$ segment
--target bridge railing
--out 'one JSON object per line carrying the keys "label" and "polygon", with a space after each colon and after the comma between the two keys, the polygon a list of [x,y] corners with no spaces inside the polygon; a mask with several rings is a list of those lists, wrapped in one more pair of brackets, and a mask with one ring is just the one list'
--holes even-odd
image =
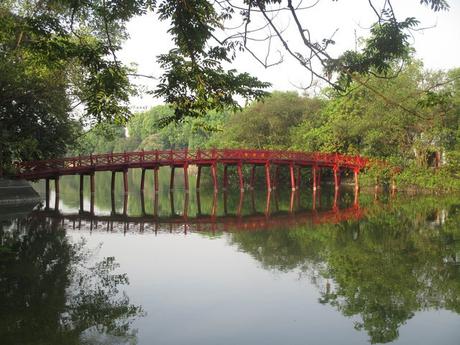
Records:
{"label": "bridge railing", "polygon": [[322,153],[316,152],[310,153],[290,151],[272,150],[230,149],[186,150],[163,150],[110,153],[45,160],[16,163],[17,176],[43,172],[72,170],[77,171],[99,167],[128,166],[135,164],[140,165],[168,165],[189,163],[190,164],[202,164],[223,161],[240,161],[250,163],[260,163],[272,161],[279,162],[292,162],[296,164],[301,164],[329,166],[338,166],[361,169],[368,165],[368,158],[332,153]]}

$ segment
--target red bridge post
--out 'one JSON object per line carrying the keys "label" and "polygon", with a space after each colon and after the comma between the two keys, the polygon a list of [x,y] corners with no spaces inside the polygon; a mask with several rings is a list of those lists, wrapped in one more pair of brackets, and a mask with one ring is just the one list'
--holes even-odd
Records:
{"label": "red bridge post", "polygon": [[313,190],[312,205],[312,210],[315,211],[316,211],[316,205],[317,193],[316,189]]}
{"label": "red bridge post", "polygon": [[359,168],[354,168],[354,184],[355,190],[359,190]]}
{"label": "red bridge post", "polygon": [[94,213],[94,193],[92,193],[90,197],[90,212],[92,216]]}
{"label": "red bridge post", "polygon": [[202,166],[200,165],[198,165],[197,170],[196,188],[196,190],[199,190],[200,188],[201,172]]}
{"label": "red bridge post", "polygon": [[[154,168],[154,190],[155,194],[158,194],[159,189],[159,185],[158,174],[159,168],[160,167],[156,166]],[[156,199],[158,199],[157,196]]]}
{"label": "red bridge post", "polygon": [[317,177],[317,173],[318,167],[315,165],[313,165],[312,168],[312,179],[313,187],[313,191],[316,191],[317,187],[318,178]]}
{"label": "red bridge post", "polygon": [[184,173],[184,187],[186,192],[190,191],[189,190],[188,175],[188,164],[186,161],[183,167]]}
{"label": "red bridge post", "polygon": [[170,190],[173,190],[174,188],[174,181],[175,169],[174,165],[171,166],[170,177]]}
{"label": "red bridge post", "polygon": [[333,168],[334,178],[335,190],[339,189],[340,179],[340,175],[339,177],[340,171],[340,169],[338,165],[336,163]]}
{"label": "red bridge post", "polygon": [[269,191],[269,193],[272,189],[271,181],[270,170],[270,163],[268,160],[265,165],[265,169],[266,181],[267,191]]}
{"label": "red bridge post", "polygon": [[238,162],[237,168],[239,179],[240,192],[244,191],[244,181],[242,167],[242,162]]}
{"label": "red bridge post", "polygon": [[116,171],[112,171],[111,176],[111,194],[114,194],[115,185]]}
{"label": "red bridge post", "polygon": [[217,171],[216,162],[213,162],[211,166],[211,169],[213,181],[214,187],[214,191],[217,191],[218,189]]}
{"label": "red bridge post", "polygon": [[[144,168],[142,168],[141,173],[141,183],[140,188],[141,192],[144,192],[145,176],[146,169]],[[142,160],[142,157],[141,158]]]}
{"label": "red bridge post", "polygon": [[83,194],[84,186],[84,174],[80,174],[80,187],[79,192],[81,196]]}
{"label": "red bridge post", "polygon": [[290,164],[290,175],[291,187],[291,191],[295,191],[296,189],[295,170],[294,164],[292,161]]}
{"label": "red bridge post", "polygon": [[93,171],[90,175],[90,184],[91,194],[92,196],[95,192],[95,174]]}
{"label": "red bridge post", "polygon": [[128,171],[129,170],[125,169],[123,171],[123,182],[124,190],[124,194],[127,195],[128,191]]}
{"label": "red bridge post", "polygon": [[46,178],[45,183],[45,205],[46,209],[49,209],[49,205],[50,191],[50,183],[49,178]]}
{"label": "red bridge post", "polygon": [[60,194],[59,181],[59,176],[56,176],[55,179],[55,194],[58,195]]}

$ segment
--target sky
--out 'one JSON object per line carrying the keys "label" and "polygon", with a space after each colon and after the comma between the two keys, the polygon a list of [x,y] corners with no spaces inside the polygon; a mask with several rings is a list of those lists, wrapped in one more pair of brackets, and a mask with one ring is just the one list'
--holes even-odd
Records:
{"label": "sky", "polygon": [[[460,0],[449,0],[450,10],[446,12],[433,12],[427,7],[419,4],[419,0],[400,0],[393,3],[397,19],[401,20],[407,17],[415,17],[420,21],[419,28],[427,28],[423,30],[413,31],[410,40],[416,50],[415,57],[422,60],[426,69],[448,69],[460,66]],[[329,52],[335,56],[348,49],[354,49],[356,45],[356,37],[365,37],[368,33],[368,29],[376,18],[367,0],[320,0],[316,6],[299,13],[299,19],[310,32],[313,39],[320,40],[332,36],[336,43]],[[156,56],[166,52],[173,47],[172,39],[167,32],[169,23],[159,21],[153,13],[131,19],[128,25],[128,32],[130,37],[124,44],[119,56],[123,62],[136,64],[139,73],[159,77],[162,71],[156,62]],[[282,53],[283,63],[266,69],[248,53],[241,53],[229,68],[234,68],[241,72],[248,72],[262,80],[272,83],[270,90],[296,90],[303,93],[302,87],[309,85],[310,75],[294,59],[289,58],[278,41],[274,38],[271,48],[272,54],[269,61],[276,62]],[[284,35],[295,51],[306,52],[299,38],[292,19],[286,14],[278,16],[275,20],[279,26],[286,29]],[[156,99],[150,95],[145,95],[131,99],[132,111],[142,111],[164,102],[160,99]],[[251,45],[253,51],[261,57],[265,57],[267,46],[264,42]],[[134,82],[148,89],[153,89],[156,83],[153,79],[137,78]],[[317,92],[319,87],[307,89],[310,94]],[[304,0],[303,5],[313,4],[312,0]],[[253,18],[253,25],[257,25],[257,18]]]}

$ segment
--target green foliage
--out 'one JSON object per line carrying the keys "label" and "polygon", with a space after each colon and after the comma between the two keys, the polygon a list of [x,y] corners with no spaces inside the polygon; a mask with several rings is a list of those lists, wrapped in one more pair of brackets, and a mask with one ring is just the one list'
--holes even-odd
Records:
{"label": "green foliage", "polygon": [[314,231],[307,226],[300,226],[287,232],[285,228],[272,231],[248,232],[239,231],[232,234],[231,240],[240,250],[249,254],[261,263],[262,267],[271,270],[288,271],[297,270],[311,279],[321,292],[319,302],[334,307],[346,317],[354,317],[356,329],[367,332],[370,343],[386,343],[394,341],[399,337],[399,329],[419,311],[442,308],[458,313],[460,305],[459,294],[460,290],[458,266],[455,257],[458,253],[460,233],[459,228],[460,216],[457,197],[447,198],[421,197],[416,199],[410,197],[394,199],[382,205],[366,205],[366,217],[358,221],[342,222],[336,225],[330,224],[318,225]]}
{"label": "green foliage", "polygon": [[81,344],[83,338],[88,335],[88,329],[92,329],[94,335],[116,336],[127,339],[135,340],[135,331],[131,329],[132,321],[143,314],[141,307],[132,304],[123,289],[129,282],[126,274],[117,272],[118,266],[112,257],[105,258],[100,261],[95,261],[94,252],[98,247],[92,250],[85,249],[85,242],[70,243],[63,227],[57,222],[51,221],[45,217],[31,215],[26,219],[18,220],[18,228],[11,231],[0,232],[1,243],[15,255],[6,255],[0,252],[0,284],[1,300],[0,317],[2,321],[0,325],[0,335],[4,344]]}
{"label": "green foliage", "polygon": [[229,147],[270,148],[285,149],[290,146],[291,139],[289,135],[291,129],[303,120],[308,121],[316,117],[323,105],[323,101],[316,98],[301,97],[295,92],[274,92],[262,102],[255,102],[247,107],[241,112],[236,112],[230,117],[225,125],[223,133],[219,136],[219,140],[214,141],[215,146]]}

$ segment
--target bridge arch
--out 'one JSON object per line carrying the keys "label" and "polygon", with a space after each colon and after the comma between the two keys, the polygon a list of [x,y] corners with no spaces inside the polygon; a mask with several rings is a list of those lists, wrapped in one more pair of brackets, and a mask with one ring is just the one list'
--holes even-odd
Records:
{"label": "bridge arch", "polygon": [[[299,189],[301,168],[311,168],[313,179],[313,189],[316,190],[320,185],[321,170],[325,168],[332,169],[334,178],[334,185],[337,190],[340,185],[340,169],[350,169],[354,172],[355,189],[359,188],[358,179],[359,172],[367,166],[369,161],[366,157],[346,155],[336,153],[304,152],[274,150],[226,149],[190,150],[183,150],[163,150],[111,153],[83,156],[69,157],[47,160],[22,162],[16,163],[16,177],[31,180],[46,179],[46,192],[49,193],[49,182],[54,179],[57,193],[59,193],[59,177],[67,175],[80,175],[80,191],[83,191],[84,176],[89,175],[90,179],[91,192],[94,193],[94,174],[98,171],[112,171],[112,192],[115,184],[115,174],[119,172],[123,173],[124,192],[128,193],[127,173],[129,169],[136,168],[142,169],[140,190],[144,189],[145,172],[153,169],[154,175],[155,192],[158,192],[158,170],[162,167],[167,166],[171,168],[170,188],[174,189],[174,175],[176,167],[184,170],[184,187],[187,192],[189,188],[188,169],[189,165],[196,165],[198,169],[196,187],[200,189],[202,167],[210,167],[214,188],[217,192],[218,186],[217,165],[223,165],[223,184],[224,190],[228,185],[228,177],[227,170],[229,166],[236,166],[239,178],[239,189],[244,190],[243,165],[251,165],[251,175],[249,183],[250,188],[254,187],[255,170],[257,166],[264,167],[266,186],[269,191],[276,187],[270,168],[275,165],[275,173],[282,166],[289,166],[291,190]],[[295,173],[297,168],[297,178]]]}

